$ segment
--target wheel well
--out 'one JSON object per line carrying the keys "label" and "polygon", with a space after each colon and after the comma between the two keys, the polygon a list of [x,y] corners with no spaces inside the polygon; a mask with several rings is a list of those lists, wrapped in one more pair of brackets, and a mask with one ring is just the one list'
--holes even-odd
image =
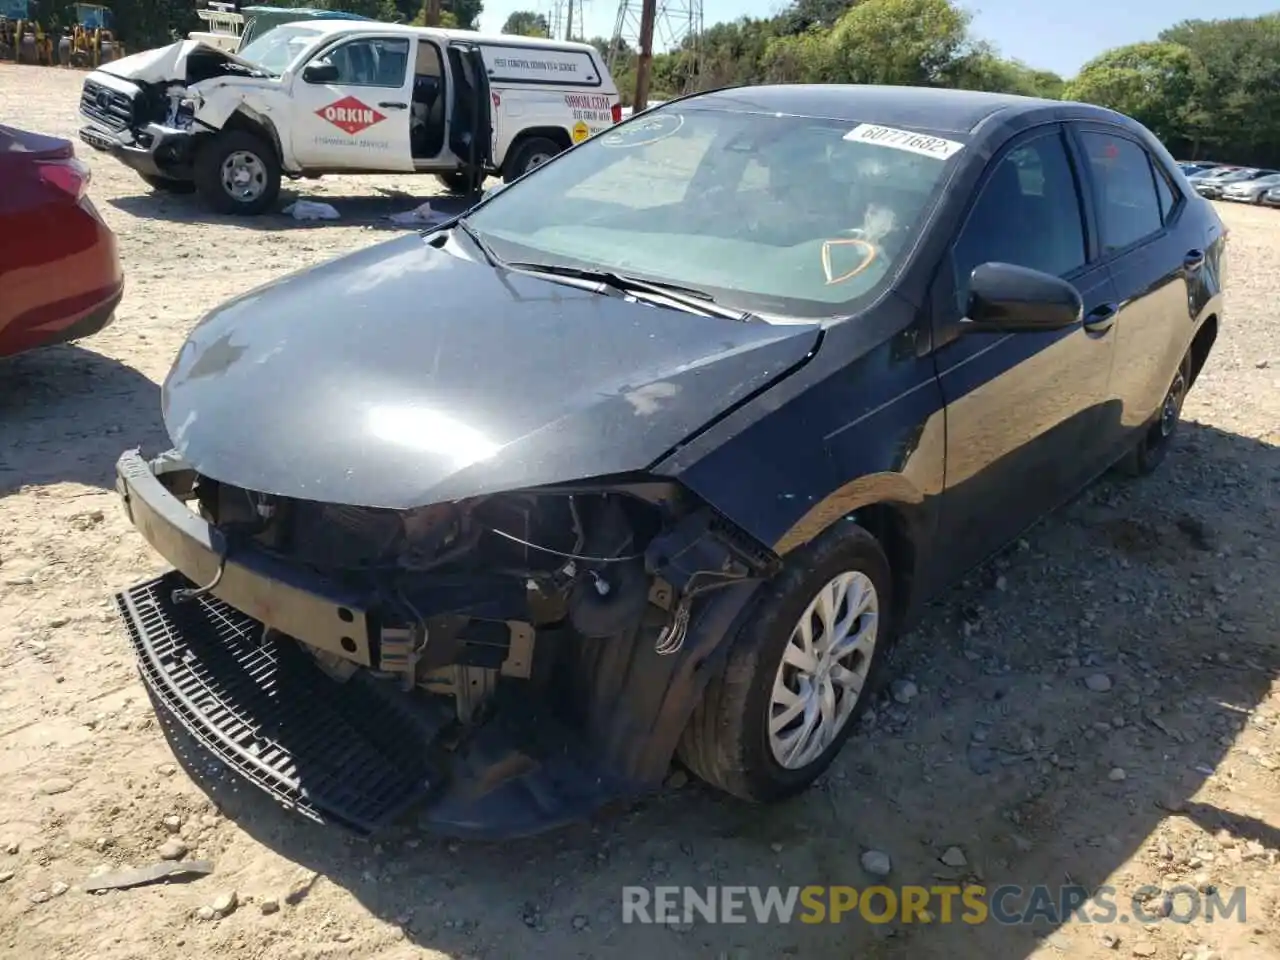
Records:
{"label": "wheel well", "polygon": [[1191,373],[1189,386],[1194,384],[1205,362],[1216,339],[1218,331],[1218,319],[1215,314],[1207,318],[1194,338],[1190,347],[1191,363]]}
{"label": "wheel well", "polygon": [[234,130],[241,130],[251,133],[264,139],[274,148],[278,161],[283,159],[282,145],[275,129],[270,123],[257,120],[238,109],[227,120],[221,129],[225,131]]}
{"label": "wheel well", "polygon": [[524,143],[533,138],[543,138],[553,141],[561,150],[566,149],[572,145],[571,137],[568,131],[559,127],[534,127],[522,131],[512,143],[503,159],[504,164],[517,153]]}
{"label": "wheel well", "polygon": [[901,623],[910,606],[916,560],[916,551],[907,518],[899,507],[888,503],[878,503],[860,508],[854,512],[853,517],[857,523],[873,535],[880,544],[889,562],[893,581],[893,611],[895,622]]}

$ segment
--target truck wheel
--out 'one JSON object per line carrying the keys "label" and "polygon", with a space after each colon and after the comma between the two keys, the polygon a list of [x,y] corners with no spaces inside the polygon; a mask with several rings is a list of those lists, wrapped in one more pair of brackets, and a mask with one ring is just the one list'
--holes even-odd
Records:
{"label": "truck wheel", "polygon": [[140,174],[141,179],[151,188],[157,192],[177,194],[186,194],[195,193],[196,185],[190,181],[173,179],[145,174]]}
{"label": "truck wheel", "polygon": [[890,564],[875,537],[852,522],[842,522],[787,558],[785,567],[769,585],[733,639],[725,672],[709,683],[682,736],[677,752],[682,762],[705,782],[749,801],[774,801],[802,791],[827,768],[853,729],[857,717],[873,699],[880,681],[893,629]]}
{"label": "truck wheel", "polygon": [[450,192],[456,194],[465,194],[471,190],[471,176],[465,171],[456,171],[451,173],[441,173],[435,175],[438,181]]}
{"label": "truck wheel", "polygon": [[509,183],[546,162],[562,152],[562,148],[553,141],[542,137],[532,137],[522,142],[516,149],[514,154],[504,166],[503,179],[505,183]]}
{"label": "truck wheel", "polygon": [[196,188],[203,199],[218,212],[236,215],[258,215],[271,208],[278,197],[281,177],[280,163],[273,147],[259,136],[244,130],[231,130],[220,134],[198,152],[194,166]]}

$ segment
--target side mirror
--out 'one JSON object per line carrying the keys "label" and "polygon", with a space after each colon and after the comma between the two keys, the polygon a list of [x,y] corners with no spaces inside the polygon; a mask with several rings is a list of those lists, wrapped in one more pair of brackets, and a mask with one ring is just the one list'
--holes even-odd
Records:
{"label": "side mirror", "polygon": [[340,75],[337,66],[327,61],[317,60],[307,65],[302,72],[302,79],[308,83],[324,84],[338,82]]}
{"label": "side mirror", "polygon": [[1001,262],[987,262],[975,268],[971,276],[964,329],[968,332],[1033,332],[1063,329],[1081,321],[1083,314],[1083,300],[1073,285],[1057,277],[1032,269]]}

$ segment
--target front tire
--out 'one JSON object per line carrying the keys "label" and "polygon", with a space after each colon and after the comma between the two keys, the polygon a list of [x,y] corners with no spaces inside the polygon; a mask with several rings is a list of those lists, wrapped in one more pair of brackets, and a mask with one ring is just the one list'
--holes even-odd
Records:
{"label": "front tire", "polygon": [[217,212],[245,216],[259,215],[272,207],[278,198],[281,176],[280,162],[273,147],[259,136],[244,130],[232,130],[221,133],[199,151],[195,160],[195,183],[201,198]]}
{"label": "front tire", "polygon": [[1189,350],[1181,362],[1155,420],[1146,428],[1140,440],[1125,456],[1119,464],[1120,472],[1126,476],[1136,477],[1148,475],[1155,471],[1166,458],[1181,419],[1182,408],[1191,383],[1191,355]]}
{"label": "front tire", "polygon": [[503,168],[503,179],[505,183],[510,183],[556,156],[563,149],[552,140],[541,137],[531,137],[520,144]]}
{"label": "front tire", "polygon": [[724,674],[710,682],[681,739],[677,752],[682,762],[702,780],[742,799],[758,802],[775,801],[803,791],[830,765],[878,688],[892,634],[892,579],[889,563],[878,541],[866,530],[846,520],[788,558],[783,571],[771,582],[734,638]]}

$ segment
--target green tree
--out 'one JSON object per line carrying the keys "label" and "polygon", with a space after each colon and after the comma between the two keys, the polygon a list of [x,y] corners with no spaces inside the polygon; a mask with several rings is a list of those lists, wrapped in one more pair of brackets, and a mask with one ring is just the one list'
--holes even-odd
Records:
{"label": "green tree", "polygon": [[830,82],[878,84],[944,85],[954,61],[967,51],[969,15],[947,0],[863,0],[843,14],[830,32],[816,30],[797,36],[783,36],[771,41],[766,57],[769,78],[783,81]]}
{"label": "green tree", "polygon": [[547,37],[551,34],[546,16],[533,11],[515,11],[508,17],[501,30],[503,34],[538,37]]}
{"label": "green tree", "polygon": [[1066,98],[1105,106],[1133,117],[1168,144],[1194,139],[1196,127],[1203,119],[1198,103],[1201,70],[1197,59],[1190,49],[1178,43],[1164,42],[1143,42],[1113,49],[1087,63],[1076,78],[1068,84],[1064,92]]}

